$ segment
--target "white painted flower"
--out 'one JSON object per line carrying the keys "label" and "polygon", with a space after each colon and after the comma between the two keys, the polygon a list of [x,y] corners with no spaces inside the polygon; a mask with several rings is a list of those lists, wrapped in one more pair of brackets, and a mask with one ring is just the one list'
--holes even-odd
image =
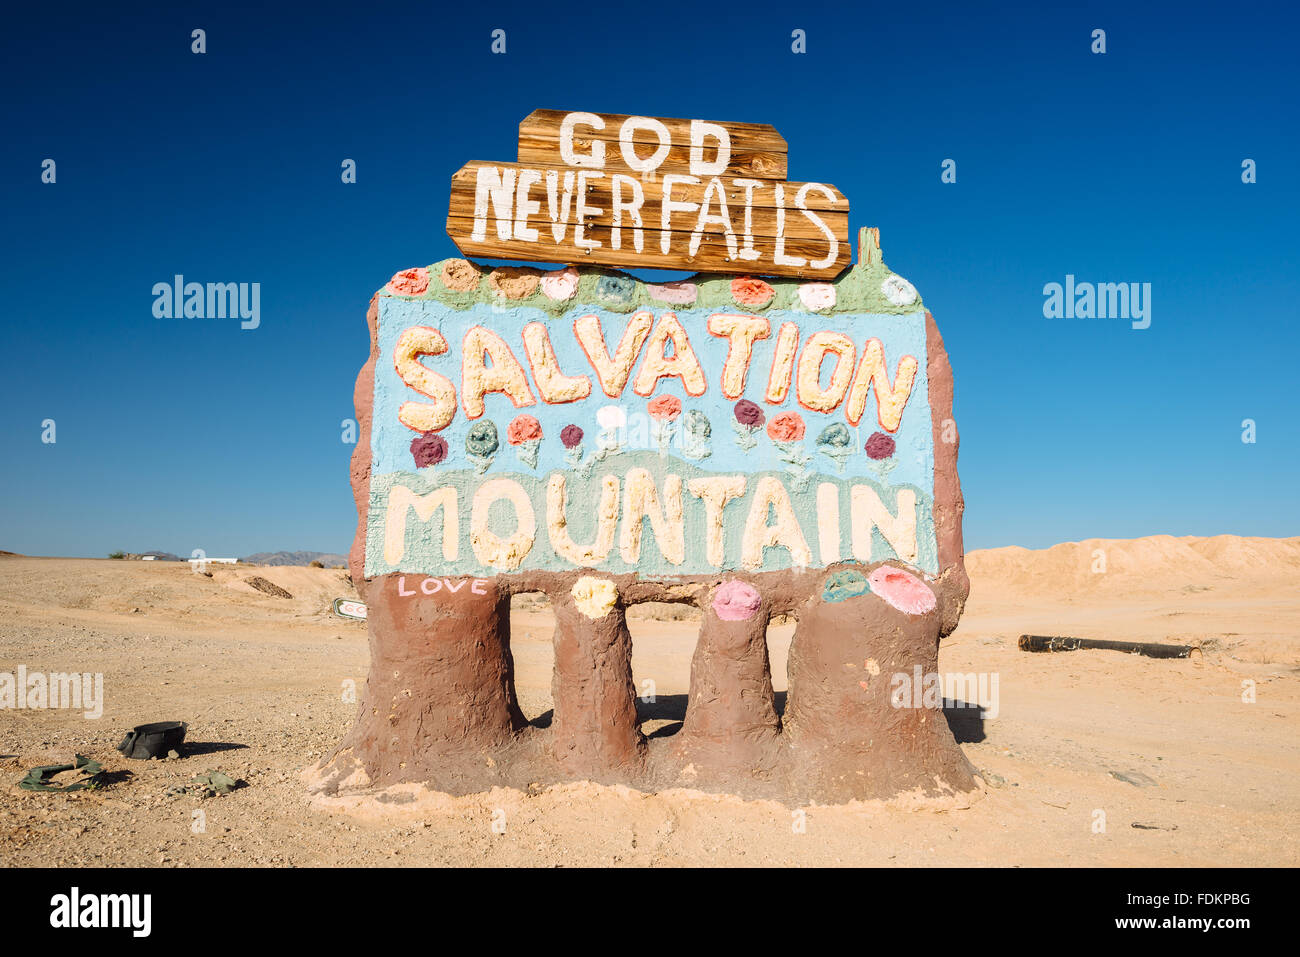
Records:
{"label": "white painted flower", "polygon": [[914,286],[909,282],[896,274],[891,274],[882,282],[881,289],[882,294],[893,304],[897,306],[905,306],[910,305],[916,301],[918,294]]}
{"label": "white painted flower", "polygon": [[803,283],[798,288],[798,295],[804,306],[810,311],[833,308],[836,303],[836,288],[830,283]]}
{"label": "white painted flower", "polygon": [[606,616],[617,602],[618,596],[617,586],[611,581],[583,575],[572,585],[571,594],[578,609],[585,617],[596,621]]}
{"label": "white painted flower", "polygon": [[601,428],[608,430],[620,429],[626,426],[627,420],[625,411],[621,406],[608,405],[599,409],[596,414],[597,421]]}
{"label": "white painted flower", "polygon": [[578,287],[579,275],[575,267],[569,266],[561,270],[545,273],[541,279],[541,287],[544,294],[553,301],[564,301],[574,297]]}

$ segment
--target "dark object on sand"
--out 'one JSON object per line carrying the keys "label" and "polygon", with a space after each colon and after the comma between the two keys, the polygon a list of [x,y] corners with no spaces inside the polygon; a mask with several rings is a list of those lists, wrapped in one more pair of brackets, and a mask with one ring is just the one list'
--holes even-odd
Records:
{"label": "dark object on sand", "polygon": [[138,726],[128,732],[116,749],[128,758],[145,760],[156,757],[161,758],[166,756],[170,750],[180,753],[188,725],[184,722],[160,722]]}
{"label": "dark object on sand", "polygon": [[[17,784],[23,790],[54,792],[67,792],[97,787],[101,783],[103,771],[101,764],[77,753],[73,764],[36,767],[29,770],[26,776]],[[49,781],[54,775],[71,770],[79,770],[83,772],[84,777],[64,786],[53,785]]]}
{"label": "dark object on sand", "polygon": [[253,576],[244,580],[252,587],[265,594],[275,597],[289,599],[293,597],[288,591],[259,576]]}
{"label": "dark object on sand", "polygon": [[1071,637],[1063,637],[1028,635],[1021,635],[1018,644],[1020,650],[1031,652],[1061,652],[1085,649],[1102,650],[1111,650],[1163,659],[1188,657],[1194,649],[1192,646],[1155,643],[1112,641]]}

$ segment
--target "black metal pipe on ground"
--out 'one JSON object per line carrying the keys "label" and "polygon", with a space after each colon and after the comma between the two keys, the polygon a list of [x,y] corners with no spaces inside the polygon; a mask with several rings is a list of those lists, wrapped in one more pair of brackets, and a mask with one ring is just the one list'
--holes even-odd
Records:
{"label": "black metal pipe on ground", "polygon": [[1072,637],[1023,635],[1019,638],[1018,645],[1021,651],[1036,652],[1062,652],[1087,649],[1098,650],[1111,650],[1163,659],[1188,657],[1193,650],[1193,646],[1156,643],[1113,641]]}

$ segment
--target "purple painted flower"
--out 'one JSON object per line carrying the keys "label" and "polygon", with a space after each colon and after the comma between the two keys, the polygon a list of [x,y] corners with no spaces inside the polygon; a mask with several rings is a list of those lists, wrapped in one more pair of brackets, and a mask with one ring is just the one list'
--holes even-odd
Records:
{"label": "purple painted flower", "polygon": [[868,439],[865,445],[865,451],[868,457],[874,460],[880,460],[887,459],[896,452],[896,444],[893,438],[881,432],[874,432]]}
{"label": "purple painted flower", "polygon": [[415,437],[410,444],[410,450],[418,469],[441,463],[446,457],[448,453],[448,444],[443,437],[433,432],[425,432]]}
{"label": "purple painted flower", "polygon": [[582,441],[584,437],[584,433],[582,429],[575,424],[571,424],[564,427],[560,435],[561,441],[565,448],[571,449],[577,447]]}
{"label": "purple painted flower", "polygon": [[734,414],[737,422],[746,426],[757,427],[763,425],[765,418],[763,411],[757,404],[749,400],[742,399],[734,406]]}

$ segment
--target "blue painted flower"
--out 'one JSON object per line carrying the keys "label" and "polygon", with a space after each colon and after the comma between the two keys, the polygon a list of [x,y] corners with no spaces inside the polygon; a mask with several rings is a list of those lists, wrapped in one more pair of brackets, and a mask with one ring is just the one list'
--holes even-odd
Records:
{"label": "blue painted flower", "polygon": [[847,569],[834,572],[828,576],[824,583],[823,590],[823,600],[836,603],[866,594],[870,589],[868,579],[858,571]]}
{"label": "blue painted flower", "polygon": [[596,296],[620,304],[630,303],[636,294],[636,282],[632,278],[624,276],[609,275],[600,277],[596,285]]}
{"label": "blue painted flower", "polygon": [[485,419],[472,426],[467,433],[465,444],[469,459],[475,464],[477,470],[481,475],[489,467],[499,447],[499,439],[497,427],[493,421]]}

